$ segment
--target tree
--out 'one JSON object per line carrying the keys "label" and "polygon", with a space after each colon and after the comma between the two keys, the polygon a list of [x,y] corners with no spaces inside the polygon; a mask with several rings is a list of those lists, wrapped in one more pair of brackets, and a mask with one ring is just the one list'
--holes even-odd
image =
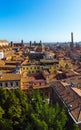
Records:
{"label": "tree", "polygon": [[7,119],[0,119],[0,130],[13,130],[12,121]]}
{"label": "tree", "polygon": [[21,116],[21,111],[22,113],[21,106],[17,105],[17,106],[12,105],[8,110],[8,114],[11,119],[15,119],[15,120],[20,118]]}
{"label": "tree", "polygon": [[37,117],[39,116],[35,116],[37,115],[32,113],[31,115],[32,121],[33,126],[32,124],[33,128],[33,129],[40,130],[48,130],[48,127],[45,121],[42,121],[42,120]]}
{"label": "tree", "polygon": [[[28,110],[28,97],[27,96],[23,91],[19,90],[16,90],[14,91],[16,96],[19,100],[19,104],[20,104],[22,110],[22,114],[25,114]],[[22,99],[23,96],[23,101]]]}
{"label": "tree", "polygon": [[1,119],[4,113],[5,113],[2,107],[0,105],[0,119]]}
{"label": "tree", "polygon": [[74,124],[73,126],[73,130],[80,130],[78,126],[79,125]]}
{"label": "tree", "polygon": [[4,105],[9,95],[8,94],[6,90],[2,88],[0,88],[0,106],[4,107]]}
{"label": "tree", "polygon": [[[37,91],[33,92],[31,96],[32,97],[31,100],[30,104],[31,102],[30,108],[31,106],[31,111],[29,116],[31,121],[32,127],[34,128],[35,126],[35,129],[40,129],[40,128],[48,130],[61,129],[63,129],[66,123],[67,119],[67,117],[64,110],[61,110],[58,104],[54,105],[54,106],[50,104],[50,106],[48,103],[45,97],[42,97],[38,91],[36,92]],[[56,121],[57,119],[57,123]]]}
{"label": "tree", "polygon": [[[19,90],[8,90],[0,89],[0,98],[1,96],[0,105],[0,130],[59,130],[64,129],[67,119],[67,117],[64,109],[60,109],[59,105],[57,104],[48,104],[47,97],[43,97],[40,92],[35,90],[36,91],[31,91],[30,95]],[[2,97],[3,95],[3,99]]]}

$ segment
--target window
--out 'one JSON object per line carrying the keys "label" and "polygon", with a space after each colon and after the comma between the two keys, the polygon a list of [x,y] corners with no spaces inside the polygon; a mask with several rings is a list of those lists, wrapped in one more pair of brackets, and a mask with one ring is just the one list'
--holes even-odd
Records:
{"label": "window", "polygon": [[18,86],[18,82],[16,82],[16,86]]}
{"label": "window", "polygon": [[41,71],[37,70],[38,73]]}
{"label": "window", "polygon": [[8,83],[6,81],[5,86],[8,87]]}
{"label": "window", "polygon": [[29,74],[32,72],[28,71]]}
{"label": "window", "polygon": [[13,82],[9,83],[12,85],[10,86],[13,86]]}
{"label": "window", "polygon": [[22,69],[25,70],[25,68]]}
{"label": "window", "polygon": [[40,69],[39,65],[37,68],[38,69]]}
{"label": "window", "polygon": [[49,97],[48,96],[48,92],[45,92],[45,96]]}
{"label": "window", "polygon": [[2,83],[0,83],[1,88],[2,87]]}

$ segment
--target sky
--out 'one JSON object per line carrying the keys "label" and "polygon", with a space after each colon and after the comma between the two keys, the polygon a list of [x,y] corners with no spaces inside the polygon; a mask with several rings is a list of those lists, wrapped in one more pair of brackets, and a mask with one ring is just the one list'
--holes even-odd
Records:
{"label": "sky", "polygon": [[33,41],[37,41],[37,42],[41,40],[44,42],[66,42],[70,41],[70,36],[72,31],[74,35],[74,41],[81,41],[81,0],[0,0],[0,39],[4,39],[10,41],[21,41],[23,38],[24,42],[27,42],[31,40],[33,43]]}

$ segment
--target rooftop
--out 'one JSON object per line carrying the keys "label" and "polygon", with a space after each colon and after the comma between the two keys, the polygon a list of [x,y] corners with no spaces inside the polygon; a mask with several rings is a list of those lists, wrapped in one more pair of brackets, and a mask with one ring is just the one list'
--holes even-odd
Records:
{"label": "rooftop", "polygon": [[79,89],[75,87],[71,88],[81,97],[81,89]]}
{"label": "rooftop", "polygon": [[74,89],[70,87],[64,87],[63,84],[61,84],[60,80],[59,82],[55,82],[54,85],[54,87],[53,87],[56,92],[57,92],[58,96],[64,104],[68,110],[69,113],[72,118],[76,124],[77,124],[81,123],[81,91],[75,88]]}
{"label": "rooftop", "polygon": [[1,74],[0,77],[0,81],[9,81],[16,80],[16,81],[21,79],[21,75],[19,74]]}

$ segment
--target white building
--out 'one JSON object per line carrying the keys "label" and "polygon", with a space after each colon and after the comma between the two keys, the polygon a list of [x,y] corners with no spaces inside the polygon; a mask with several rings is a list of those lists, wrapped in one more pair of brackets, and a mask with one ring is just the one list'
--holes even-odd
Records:
{"label": "white building", "polygon": [[0,51],[0,59],[4,58],[4,54],[3,51]]}

